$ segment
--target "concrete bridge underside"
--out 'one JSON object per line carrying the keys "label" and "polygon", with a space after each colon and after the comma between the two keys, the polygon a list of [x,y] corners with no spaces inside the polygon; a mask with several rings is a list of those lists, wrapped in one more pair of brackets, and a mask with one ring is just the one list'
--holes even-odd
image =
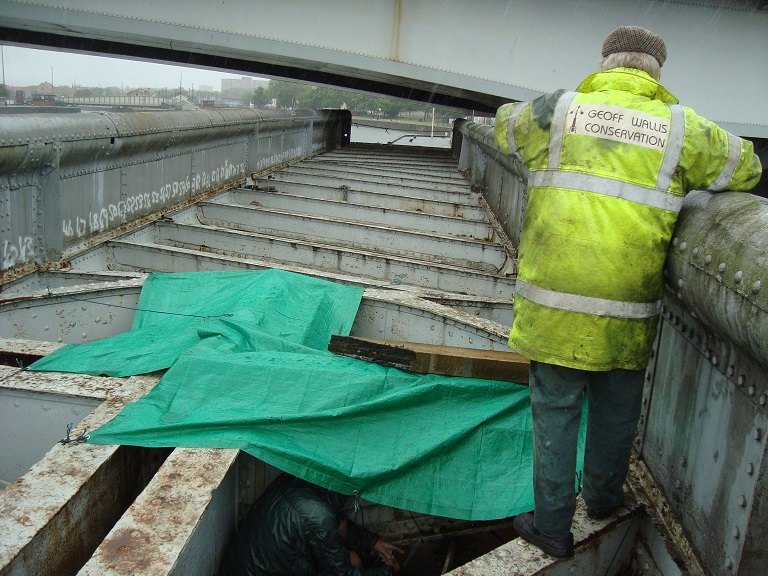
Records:
{"label": "concrete bridge underside", "polygon": [[190,0],[157,3],[77,0],[0,0],[0,41],[4,43],[119,56],[312,82],[482,112],[492,112],[503,101],[528,99],[557,88],[572,88],[597,67],[603,38],[618,25],[642,25],[664,36],[670,54],[662,74],[666,86],[686,104],[740,136],[768,138],[768,109],[762,104],[768,85],[768,57],[768,4],[763,0],[586,0],[571,3],[555,0],[464,1],[394,0],[371,2],[328,0],[323,2],[228,0]]}

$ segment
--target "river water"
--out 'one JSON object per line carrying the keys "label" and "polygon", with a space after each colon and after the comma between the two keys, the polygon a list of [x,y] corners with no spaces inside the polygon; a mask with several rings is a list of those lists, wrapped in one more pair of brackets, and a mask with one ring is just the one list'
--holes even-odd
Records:
{"label": "river water", "polygon": [[391,143],[399,145],[421,146],[447,148],[450,148],[451,142],[450,134],[444,137],[436,135],[431,137],[429,133],[425,134],[366,126],[357,125],[353,123],[351,134],[351,139],[353,143]]}

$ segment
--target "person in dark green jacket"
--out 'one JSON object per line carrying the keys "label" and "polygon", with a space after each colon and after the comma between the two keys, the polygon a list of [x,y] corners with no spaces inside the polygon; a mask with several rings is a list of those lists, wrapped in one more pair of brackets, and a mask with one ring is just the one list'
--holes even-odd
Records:
{"label": "person in dark green jacket", "polygon": [[[349,521],[344,512],[344,505],[348,497],[287,474],[283,474],[274,481],[254,504],[224,557],[222,564],[222,576],[391,576],[400,570],[394,553],[404,553],[401,549],[379,538],[369,531]],[[358,553],[373,556],[380,565],[372,568],[365,568]]]}

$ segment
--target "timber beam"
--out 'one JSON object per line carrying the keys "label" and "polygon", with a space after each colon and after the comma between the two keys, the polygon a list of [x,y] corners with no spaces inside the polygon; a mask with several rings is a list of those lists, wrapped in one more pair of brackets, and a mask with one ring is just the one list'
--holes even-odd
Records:
{"label": "timber beam", "polygon": [[513,382],[523,384],[528,384],[529,360],[514,352],[485,350],[407,342],[402,342],[334,335],[331,339],[328,349],[332,352],[382,365],[419,373],[478,378]]}

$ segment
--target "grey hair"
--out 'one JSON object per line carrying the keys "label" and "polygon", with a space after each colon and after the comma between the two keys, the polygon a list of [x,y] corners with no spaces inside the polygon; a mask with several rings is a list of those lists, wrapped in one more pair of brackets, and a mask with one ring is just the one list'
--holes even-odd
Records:
{"label": "grey hair", "polygon": [[645,72],[658,81],[660,79],[661,67],[659,63],[654,56],[643,52],[617,52],[602,59],[600,65],[602,70],[607,70],[615,68],[622,67],[637,69]]}

